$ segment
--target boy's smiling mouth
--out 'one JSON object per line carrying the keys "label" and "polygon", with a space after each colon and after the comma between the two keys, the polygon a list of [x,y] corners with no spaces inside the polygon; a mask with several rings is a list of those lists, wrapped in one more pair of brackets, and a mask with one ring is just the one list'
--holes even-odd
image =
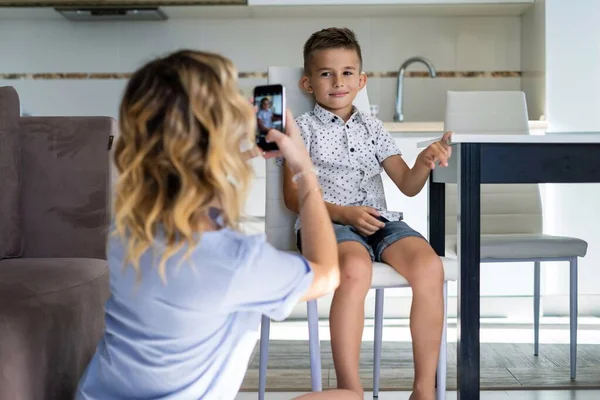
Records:
{"label": "boy's smiling mouth", "polygon": [[337,92],[335,93],[330,93],[330,96],[333,97],[340,98],[345,96],[350,92]]}

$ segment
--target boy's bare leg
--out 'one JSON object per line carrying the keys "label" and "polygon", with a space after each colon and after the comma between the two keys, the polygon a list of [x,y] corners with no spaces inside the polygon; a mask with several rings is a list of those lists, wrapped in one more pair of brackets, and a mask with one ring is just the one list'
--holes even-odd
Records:
{"label": "boy's bare leg", "polygon": [[371,284],[372,270],[372,261],[366,248],[361,243],[348,241],[338,244],[341,279],[340,285],[334,295],[330,312],[330,327],[332,351],[338,389],[346,389],[351,390],[363,397],[363,389],[359,377],[359,361],[364,323],[364,301]]}
{"label": "boy's bare leg", "polygon": [[428,243],[424,239],[413,237],[407,237],[394,243],[384,250],[382,254],[382,259],[385,263],[389,264],[407,279],[412,289],[413,295],[410,317],[410,326],[412,339],[415,370],[415,379],[413,385],[413,394],[410,400],[435,400],[435,378],[440,346],[443,323],[443,282],[444,278],[443,267],[440,259]]}
{"label": "boy's bare leg", "polygon": [[346,390],[328,390],[321,392],[311,393],[297,397],[293,400],[363,400],[363,398],[356,393],[352,391]]}

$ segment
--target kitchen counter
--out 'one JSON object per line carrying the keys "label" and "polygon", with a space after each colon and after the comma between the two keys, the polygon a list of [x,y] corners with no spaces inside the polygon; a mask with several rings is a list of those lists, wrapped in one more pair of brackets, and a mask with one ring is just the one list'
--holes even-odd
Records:
{"label": "kitchen counter", "polygon": [[[443,132],[444,122],[440,121],[433,121],[431,122],[384,122],[384,127],[391,133],[420,133]],[[529,121],[529,126],[530,130],[545,130],[547,125],[546,121],[541,121],[538,120],[534,121]]]}

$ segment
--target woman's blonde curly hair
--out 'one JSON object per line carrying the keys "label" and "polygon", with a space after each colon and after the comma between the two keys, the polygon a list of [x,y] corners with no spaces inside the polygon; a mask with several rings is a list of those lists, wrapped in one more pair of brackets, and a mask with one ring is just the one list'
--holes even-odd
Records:
{"label": "woman's blonde curly hair", "polygon": [[247,141],[253,141],[256,121],[251,106],[238,89],[237,72],[231,61],[221,55],[188,50],[182,50],[148,63],[133,74],[125,90],[120,109],[120,135],[115,146],[115,163],[120,174],[116,188],[114,221],[116,229],[114,233],[126,241],[126,266],[131,264],[139,274],[139,259],[152,245],[159,231],[166,247],[159,264],[159,274],[165,279],[166,261],[188,242],[188,254],[210,222],[206,217],[210,208],[218,205],[225,226],[236,228],[243,208],[253,171],[242,155],[242,148]]}

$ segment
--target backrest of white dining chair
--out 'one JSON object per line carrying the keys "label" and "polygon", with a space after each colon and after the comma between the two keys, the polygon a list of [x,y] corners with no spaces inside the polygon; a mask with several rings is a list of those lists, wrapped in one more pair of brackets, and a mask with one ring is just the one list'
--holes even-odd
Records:
{"label": "backrest of white dining chair", "polygon": [[[525,94],[519,91],[460,92],[448,91],[447,96],[445,123],[444,130],[459,133],[486,134],[529,135],[529,128]],[[538,185],[494,184],[483,184],[481,188],[481,234],[542,233],[543,225],[541,199]],[[457,197],[457,186],[449,183],[446,187],[446,234],[456,234]]]}
{"label": "backrest of white dining chair", "polygon": [[[284,204],[283,191],[283,168],[276,164],[274,159],[268,159],[266,163],[266,195],[265,228],[267,239],[273,246],[281,250],[296,250],[296,241],[294,229],[294,225],[297,215],[289,211]],[[268,67],[268,84],[281,84],[285,87],[287,106],[296,117],[313,109],[314,105],[314,98],[302,90],[298,84],[303,73],[303,68],[291,67]],[[365,87],[356,97],[354,104],[358,109],[364,112],[369,112],[369,101]]]}

